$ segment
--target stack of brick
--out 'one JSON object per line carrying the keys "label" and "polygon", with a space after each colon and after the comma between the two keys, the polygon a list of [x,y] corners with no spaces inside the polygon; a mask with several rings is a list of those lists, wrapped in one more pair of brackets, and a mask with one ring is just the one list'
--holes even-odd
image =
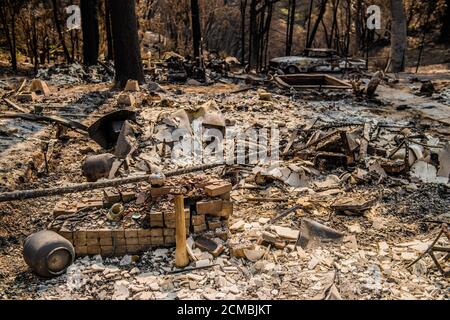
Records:
{"label": "stack of brick", "polygon": [[204,186],[204,190],[207,197],[196,203],[196,215],[192,216],[193,233],[197,233],[209,230],[215,231],[217,229],[223,228],[228,226],[228,221],[230,216],[233,212],[233,204],[230,200],[230,194],[232,187],[231,183],[224,181],[216,181]]}
{"label": "stack of brick", "polygon": [[[133,227],[126,227],[121,223],[107,230],[102,227],[91,227],[87,228],[79,226],[71,228],[68,223],[64,223],[57,232],[73,243],[77,256],[83,256],[87,255],[120,256],[126,254],[136,254],[157,247],[171,247],[175,245],[175,212],[172,200],[167,196],[173,193],[174,187],[166,186],[153,186],[145,198],[150,196],[155,204],[147,214],[147,228]],[[216,236],[225,240],[227,236],[228,220],[233,211],[233,204],[230,199],[230,193],[233,187],[229,182],[221,181],[207,182],[196,186],[200,191],[200,195],[193,198],[186,198],[187,209],[185,207],[186,227],[186,233],[200,233],[208,231],[214,232]],[[115,203],[132,201],[136,199],[136,204],[140,202],[140,197],[133,191],[120,192],[115,190],[105,190],[103,199],[84,199],[75,204],[71,204],[65,200],[55,205],[54,214],[55,218],[62,215],[75,214],[79,209],[94,210],[110,208]],[[191,208],[194,209],[191,216]]]}
{"label": "stack of brick", "polygon": [[136,254],[157,247],[171,247],[175,245],[175,229],[167,228],[135,229],[98,229],[80,230],[72,231],[67,229],[61,228],[58,233],[70,241],[74,245],[77,256],[94,255],[99,254],[103,256],[121,256],[125,254]]}

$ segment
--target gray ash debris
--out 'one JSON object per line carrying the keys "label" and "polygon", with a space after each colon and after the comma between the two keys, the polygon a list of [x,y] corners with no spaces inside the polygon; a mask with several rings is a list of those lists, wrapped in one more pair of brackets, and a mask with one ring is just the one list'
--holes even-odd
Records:
{"label": "gray ash debris", "polygon": [[45,69],[38,70],[37,78],[47,81],[55,85],[81,84],[84,83],[96,83],[109,82],[113,80],[113,76],[111,74],[112,67],[105,64],[106,66],[100,65],[85,67],[78,63],[74,63],[70,64],[58,64]]}

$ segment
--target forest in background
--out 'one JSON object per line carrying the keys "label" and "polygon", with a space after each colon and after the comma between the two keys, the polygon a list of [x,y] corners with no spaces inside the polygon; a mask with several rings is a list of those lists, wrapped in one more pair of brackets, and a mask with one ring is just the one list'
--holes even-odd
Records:
{"label": "forest in background", "polygon": [[[357,56],[364,57],[367,53],[375,59],[374,63],[381,68],[387,66],[386,48],[397,46],[395,52],[404,50],[403,41],[408,49],[420,51],[421,47],[438,44],[448,45],[450,41],[450,0],[435,0],[423,2],[408,0],[197,0],[135,0],[140,52],[143,58],[149,57],[149,52],[156,57],[163,52],[174,51],[184,56],[195,55],[195,22],[193,18],[197,15],[202,53],[217,52],[224,56],[235,56],[241,61],[259,70],[264,69],[270,59],[274,57],[299,53],[308,47],[336,49],[342,56]],[[17,69],[17,61],[28,63],[37,70],[39,66],[55,62],[89,61],[83,55],[83,47],[89,42],[95,47],[93,60],[96,60],[97,52],[99,60],[111,60],[113,56],[113,27],[108,0],[3,0],[0,5],[0,46],[7,55],[13,70]],[[82,4],[83,23],[98,24],[98,28],[86,27],[98,32],[86,32],[84,41],[81,28],[69,30],[65,24],[71,15],[65,11],[68,6]],[[366,25],[367,15],[366,10],[369,5],[378,5],[381,9],[381,30],[368,30]],[[409,41],[402,32],[405,24]],[[404,68],[405,60],[403,56],[401,63],[400,70]],[[98,45],[94,43],[98,36]]]}

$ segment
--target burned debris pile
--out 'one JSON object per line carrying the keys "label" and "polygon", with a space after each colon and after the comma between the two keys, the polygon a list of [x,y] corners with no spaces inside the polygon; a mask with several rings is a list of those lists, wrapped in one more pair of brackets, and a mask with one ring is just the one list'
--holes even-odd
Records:
{"label": "burned debris pile", "polygon": [[[33,236],[23,235],[25,261],[38,277],[27,270],[27,276],[37,290],[30,295],[40,298],[67,297],[109,299],[233,299],[237,298],[270,299],[446,298],[448,281],[448,217],[450,166],[450,146],[444,123],[430,125],[427,115],[414,113],[396,116],[397,106],[384,99],[385,90],[395,90],[395,84],[383,73],[368,75],[358,67],[351,68],[356,80],[349,81],[338,75],[311,74],[309,69],[302,74],[285,75],[276,68],[267,74],[248,73],[236,58],[211,55],[209,60],[201,61],[168,52],[160,59],[146,63],[147,85],[130,79],[123,90],[111,90],[109,65],[84,68],[77,65],[55,66],[40,72],[30,84],[14,79],[17,88],[2,86],[1,136],[12,141],[1,148],[0,211],[17,218],[18,225],[31,223],[16,213],[28,210],[33,221],[39,221],[39,229],[32,224]],[[433,88],[428,84],[421,90],[430,103],[444,97],[446,90]],[[94,85],[95,91],[80,95],[75,89]],[[8,282],[9,293],[28,295]],[[42,262],[50,257],[54,263],[42,270]],[[21,136],[17,123],[30,132]],[[30,161],[18,160],[19,150],[25,156]],[[21,256],[19,249],[7,255]],[[40,250],[41,255],[33,259],[33,252]],[[63,92],[60,88],[70,88],[76,92]],[[347,69],[343,59],[339,68]]]}

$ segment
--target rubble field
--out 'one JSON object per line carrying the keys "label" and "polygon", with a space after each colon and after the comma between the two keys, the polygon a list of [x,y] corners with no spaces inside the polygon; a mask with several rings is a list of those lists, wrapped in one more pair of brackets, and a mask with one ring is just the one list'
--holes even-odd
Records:
{"label": "rubble field", "polygon": [[[72,68],[66,72],[56,69],[39,72],[38,77],[47,81],[49,93],[18,102],[18,97],[9,99],[28,112],[35,110],[46,116],[73,120],[88,127],[105,115],[125,108],[136,113],[136,121],[128,121],[132,134],[124,134],[125,156],[121,156],[117,146],[112,156],[123,161],[113,176],[117,178],[178,169],[190,163],[175,163],[164,143],[177,127],[191,131],[198,119],[220,131],[229,131],[233,128],[278,129],[280,142],[279,161],[269,164],[259,163],[231,164],[167,179],[166,185],[177,187],[192,181],[224,181],[233,185],[227,201],[233,204],[232,214],[219,219],[203,220],[189,236],[191,270],[175,268],[175,248],[172,242],[150,247],[144,252],[115,256],[81,253],[65,273],[53,279],[41,279],[32,272],[22,257],[23,241],[31,234],[55,224],[55,208],[62,202],[77,206],[84,201],[105,197],[103,190],[0,203],[0,299],[114,299],[118,300],[187,299],[314,299],[387,300],[420,299],[447,300],[449,296],[448,260],[450,209],[450,104],[448,79],[432,79],[435,84],[434,94],[422,94],[420,82],[412,81],[410,75],[402,74],[399,81],[383,80],[373,97],[357,94],[350,89],[328,90],[313,89],[295,90],[276,85],[273,81],[227,79],[207,85],[191,82],[176,84],[148,82],[138,88],[123,92],[111,89],[110,78],[102,68],[85,71]],[[31,121],[18,117],[0,118],[0,192],[57,187],[86,182],[83,165],[88,157],[105,153],[105,149],[83,132],[54,121]],[[154,210],[172,210],[172,195],[166,195],[167,205],[148,202],[145,196],[153,187],[148,183],[141,182],[111,190],[134,191],[137,197],[136,203],[124,205],[128,218],[122,224],[129,226]],[[108,210],[99,205],[78,227],[105,228]],[[0,82],[0,92],[5,93],[21,86],[23,78],[8,78]],[[197,243],[199,235],[212,240],[223,250],[213,253]],[[446,250],[433,253],[442,271],[428,254],[417,261],[432,245]],[[76,219],[80,211],[76,211],[68,219]],[[192,196],[194,192],[188,188],[184,192]],[[11,112],[1,105],[2,112]]]}

